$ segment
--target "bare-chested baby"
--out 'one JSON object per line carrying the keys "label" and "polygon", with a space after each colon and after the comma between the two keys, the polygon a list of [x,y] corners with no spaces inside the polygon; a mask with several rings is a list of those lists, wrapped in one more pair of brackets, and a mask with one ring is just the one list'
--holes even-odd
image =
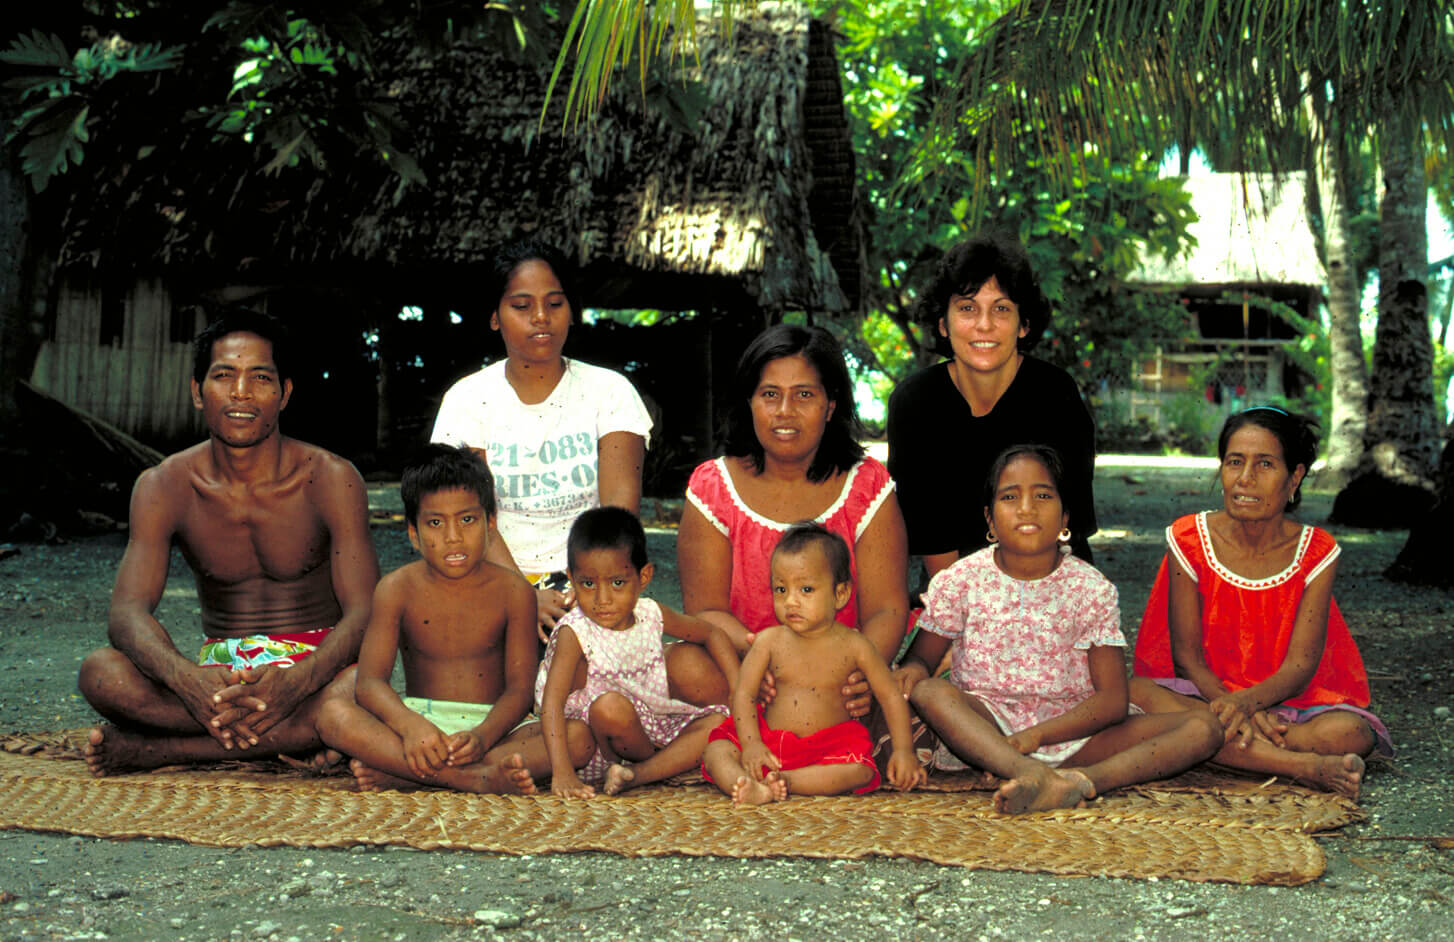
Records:
{"label": "bare-chested baby", "polygon": [[[893,751],[887,767],[889,782],[902,791],[922,784],[927,776],[912,747],[909,711],[881,655],[864,635],[835,621],[835,614],[848,603],[853,588],[849,549],[839,536],[812,522],[792,526],[780,540],[770,560],[774,609],[779,625],[758,633],[747,653],[731,698],[732,716],[711,733],[703,758],[703,774],[738,803],[764,803],[786,799],[790,794],[817,795],[870,792],[880,784],[867,728],[849,716],[840,692],[850,674],[861,670],[886,717]],[[770,670],[775,680],[775,696],[765,708],[755,703],[764,673]]]}
{"label": "bare-chested baby", "polygon": [[[401,486],[409,539],[423,558],[386,575],[379,583],[359,656],[355,700],[330,698],[319,712],[319,734],[327,744],[352,757],[351,768],[362,791],[432,785],[479,793],[535,793],[534,775],[547,775],[551,767],[537,723],[524,724],[533,700],[537,664],[536,593],[519,574],[485,560],[496,504],[492,478],[482,459],[468,449],[436,444],[427,447],[402,475]],[[568,741],[569,752],[584,764],[595,747],[589,733],[576,732]],[[397,655],[402,658],[407,693],[402,699],[389,683]]]}

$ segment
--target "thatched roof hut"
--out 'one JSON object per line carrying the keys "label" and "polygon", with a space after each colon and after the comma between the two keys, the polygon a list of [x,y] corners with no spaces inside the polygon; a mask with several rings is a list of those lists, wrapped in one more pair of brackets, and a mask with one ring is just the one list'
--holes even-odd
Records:
{"label": "thatched roof hut", "polygon": [[749,306],[767,310],[849,311],[857,304],[862,268],[850,144],[830,35],[799,3],[768,4],[740,21],[730,42],[702,29],[700,56],[687,70],[706,95],[706,109],[690,130],[645,103],[641,87],[627,75],[617,80],[596,122],[576,132],[562,129],[563,87],[541,125],[546,75],[477,42],[460,42],[438,53],[401,49],[382,69],[372,93],[393,100],[409,133],[403,144],[429,179],[400,193],[397,176],[373,163],[336,161],[326,173],[291,170],[276,178],[261,174],[255,150],[238,146],[216,159],[218,148],[203,129],[177,129],[194,137],[168,157],[122,160],[94,175],[96,186],[74,196],[61,222],[66,262],[186,271],[203,283],[228,278],[275,284],[305,278],[353,285],[404,275],[433,284],[468,283],[463,272],[506,238],[533,232],[574,255],[584,268],[587,301],[593,305],[674,309]]}
{"label": "thatched roof hut", "polygon": [[1149,255],[1129,280],[1135,283],[1178,286],[1289,285],[1320,287],[1327,281],[1309,222],[1306,173],[1298,172],[1285,175],[1222,173],[1185,177],[1183,185],[1199,218],[1188,226],[1188,231],[1196,240],[1196,246],[1188,253],[1169,260]]}

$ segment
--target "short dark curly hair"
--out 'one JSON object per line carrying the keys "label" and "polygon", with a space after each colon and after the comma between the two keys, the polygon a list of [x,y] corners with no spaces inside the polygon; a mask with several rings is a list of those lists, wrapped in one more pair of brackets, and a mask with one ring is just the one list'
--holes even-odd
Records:
{"label": "short dark curly hair", "polygon": [[577,516],[569,530],[567,545],[567,570],[576,573],[580,555],[594,550],[617,549],[625,551],[632,566],[639,574],[649,561],[647,542],[643,526],[637,516],[624,508],[611,505],[588,509]]}
{"label": "short dark curly hair", "polygon": [[780,554],[793,555],[801,553],[809,546],[817,545],[822,549],[830,570],[835,586],[847,584],[851,586],[853,581],[851,553],[844,538],[815,521],[808,520],[793,524],[782,536],[771,554],[774,559]]}
{"label": "short dark curly hair", "polygon": [[1017,347],[1021,353],[1029,352],[1037,344],[1050,320],[1051,310],[1025,249],[1016,236],[1007,232],[991,231],[979,234],[949,249],[937,265],[933,279],[921,294],[915,310],[915,318],[935,337],[935,350],[945,356],[953,355],[948,340],[939,333],[938,326],[948,311],[953,296],[971,296],[992,277],[1018,308],[1021,325],[1027,329],[1025,335],[1018,340]]}
{"label": "short dark curly hair", "polygon": [[423,498],[438,491],[459,489],[468,490],[477,496],[487,518],[496,516],[496,500],[493,477],[482,457],[467,446],[432,443],[419,449],[404,468],[401,476],[400,493],[407,523],[416,527]]}
{"label": "short dark curly hair", "polygon": [[268,341],[271,347],[273,365],[277,368],[279,384],[292,378],[292,346],[289,330],[283,321],[272,315],[244,307],[233,307],[224,311],[218,319],[209,324],[195,336],[193,343],[193,377],[199,385],[203,384],[213,361],[214,347],[217,342],[232,333],[252,333]]}

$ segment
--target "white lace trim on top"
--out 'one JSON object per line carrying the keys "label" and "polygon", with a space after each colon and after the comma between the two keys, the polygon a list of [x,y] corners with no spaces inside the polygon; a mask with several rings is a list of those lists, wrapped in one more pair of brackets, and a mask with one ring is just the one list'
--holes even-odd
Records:
{"label": "white lace trim on top", "polygon": [[[1235,573],[1219,561],[1213,548],[1207,523],[1208,512],[1204,511],[1196,515],[1197,536],[1208,565],[1226,582],[1236,587],[1253,591],[1272,588],[1283,584],[1295,578],[1310,545],[1315,529],[1307,525],[1302,526],[1293,559],[1285,569],[1271,576],[1259,579],[1251,579]],[[1316,572],[1321,572],[1324,565],[1341,551],[1341,546],[1336,548],[1316,569],[1315,573],[1309,575],[1305,581],[1311,581]],[[1186,567],[1186,562],[1178,551],[1178,556]],[[1195,575],[1194,570],[1187,566],[1187,571]]]}
{"label": "white lace trim on top", "polygon": [[[760,525],[785,533],[795,522],[782,522],[767,517],[751,509],[740,496],[726,464],[726,455],[713,461],[722,477],[729,497],[738,509]],[[812,519],[819,523],[825,522],[840,511],[851,495],[855,479],[866,463],[861,459],[850,470],[841,487],[837,497],[830,507]],[[862,521],[870,521],[882,500],[882,496],[893,489],[891,480],[871,505]]]}

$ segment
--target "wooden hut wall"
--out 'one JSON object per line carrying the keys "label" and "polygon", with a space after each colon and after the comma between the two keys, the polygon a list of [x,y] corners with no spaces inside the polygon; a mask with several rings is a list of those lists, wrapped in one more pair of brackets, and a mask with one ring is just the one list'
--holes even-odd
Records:
{"label": "wooden hut wall", "polygon": [[[61,283],[55,302],[53,335],[43,343],[32,373],[31,383],[57,398],[148,443],[173,444],[198,437],[202,429],[188,394],[191,371],[191,341],[172,341],[172,299],[161,280],[136,280],[115,289],[120,293],[119,322],[114,311],[103,313],[105,292],[91,279],[73,278]],[[186,334],[193,335],[204,326],[199,311]]]}

